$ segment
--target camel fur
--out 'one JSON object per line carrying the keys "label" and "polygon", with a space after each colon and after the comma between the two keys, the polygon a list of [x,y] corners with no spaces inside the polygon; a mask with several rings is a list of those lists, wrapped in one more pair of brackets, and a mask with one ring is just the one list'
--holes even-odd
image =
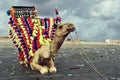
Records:
{"label": "camel fur", "polygon": [[32,70],[34,70],[38,71],[42,74],[52,73],[56,73],[57,70],[54,64],[54,60],[55,56],[53,55],[57,54],[58,51],[63,43],[65,39],[69,33],[74,31],[75,29],[74,25],[72,23],[68,22],[69,23],[60,23],[56,25],[56,29],[57,27],[54,38],[51,43],[52,44],[47,44],[40,47],[42,48],[40,48],[36,51],[34,56],[33,59],[33,60],[30,64]]}

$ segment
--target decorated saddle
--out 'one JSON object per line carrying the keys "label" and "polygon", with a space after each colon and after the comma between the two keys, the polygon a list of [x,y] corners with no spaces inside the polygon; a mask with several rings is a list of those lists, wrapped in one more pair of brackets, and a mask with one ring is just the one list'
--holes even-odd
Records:
{"label": "decorated saddle", "polygon": [[[61,22],[61,18],[57,16],[56,18],[38,18],[38,14],[37,11],[34,6],[11,6],[13,7],[9,10],[7,12],[8,15],[12,15],[11,16],[9,19],[8,25],[9,23],[10,25],[10,29],[9,33],[10,37],[15,45],[16,48],[17,46],[18,51],[20,64],[23,64],[26,68],[31,61],[32,61],[32,57],[34,56],[36,50],[41,47],[41,46],[45,44],[49,44],[52,40],[54,36],[56,29],[54,25],[55,23],[59,23]],[[59,10],[55,9],[56,15],[58,15],[58,11]]]}

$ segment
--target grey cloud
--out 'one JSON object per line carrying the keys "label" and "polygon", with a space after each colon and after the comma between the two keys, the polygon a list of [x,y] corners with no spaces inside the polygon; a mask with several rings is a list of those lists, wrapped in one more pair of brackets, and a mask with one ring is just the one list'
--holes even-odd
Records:
{"label": "grey cloud", "polygon": [[[31,5],[36,7],[37,10],[39,15],[42,16],[54,16],[53,13],[54,15],[54,11],[55,5],[54,0],[21,0],[18,2],[22,2],[25,6],[27,4],[27,5],[31,6]],[[26,4],[25,4],[25,3],[26,3]]]}
{"label": "grey cloud", "polygon": [[[105,25],[100,25],[102,24],[106,24],[102,21],[100,20],[96,20],[94,19],[92,20],[86,20],[81,24],[82,25],[78,27],[78,32],[81,34],[79,34],[81,39],[87,40],[90,41],[104,41],[104,39],[107,35],[106,30],[105,31],[106,27]],[[104,28],[102,28],[103,26]]]}
{"label": "grey cloud", "polygon": [[[13,6],[15,5],[18,6],[35,6],[37,8],[39,16],[42,17],[55,17],[54,7],[55,9],[56,5],[59,9],[60,15],[62,17],[62,21],[65,22],[69,21],[74,23],[78,32],[80,39],[83,39],[89,41],[103,41],[108,38],[115,39],[120,39],[119,37],[120,33],[119,34],[120,27],[120,23],[119,25],[120,18],[119,11],[117,11],[120,9],[119,5],[117,6],[114,5],[118,5],[114,2],[112,5],[113,7],[112,11],[113,10],[117,9],[119,9],[114,12],[109,15],[106,14],[108,13],[103,13],[101,12],[102,8],[105,8],[100,4],[105,1],[107,0],[63,0],[65,1],[61,0],[8,0],[10,1],[5,0],[3,1],[1,1],[0,6],[1,6],[0,9],[2,12],[2,13],[6,13],[6,9],[7,10]],[[0,28],[0,35],[4,35],[8,34],[7,32],[9,28],[8,29],[9,25],[7,25],[8,17],[3,17],[0,15],[1,20],[3,20],[0,23],[2,25],[4,25]],[[6,32],[6,33],[2,32],[1,31],[2,30]],[[117,3],[120,3],[120,1],[117,1]],[[92,14],[93,12],[97,12],[93,14]],[[113,1],[115,0],[111,0],[109,1]],[[111,6],[110,8],[112,8]],[[4,28],[5,26],[5,30]],[[14,2],[14,5],[13,4]]]}
{"label": "grey cloud", "polygon": [[120,23],[118,23],[117,21],[114,23],[110,23],[108,27],[110,30],[111,28],[111,32],[110,35],[112,33],[116,34],[112,37],[115,38],[120,39]]}

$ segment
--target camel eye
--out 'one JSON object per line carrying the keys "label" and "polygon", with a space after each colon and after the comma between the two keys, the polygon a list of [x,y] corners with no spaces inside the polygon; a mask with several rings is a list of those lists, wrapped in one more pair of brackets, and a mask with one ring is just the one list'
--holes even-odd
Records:
{"label": "camel eye", "polygon": [[59,26],[59,29],[62,29],[63,27],[64,26]]}

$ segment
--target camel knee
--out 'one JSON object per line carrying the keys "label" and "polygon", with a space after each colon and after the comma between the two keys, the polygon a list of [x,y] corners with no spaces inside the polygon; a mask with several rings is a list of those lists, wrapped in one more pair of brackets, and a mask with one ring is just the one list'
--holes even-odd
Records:
{"label": "camel knee", "polygon": [[47,74],[48,72],[48,67],[47,66],[43,66],[40,71],[41,74]]}
{"label": "camel knee", "polygon": [[39,71],[41,69],[41,65],[38,64],[34,62],[31,62],[30,65],[31,69],[34,70]]}
{"label": "camel knee", "polygon": [[38,71],[42,74],[47,74],[48,72],[48,67],[46,66],[42,66],[36,63],[32,62],[30,64],[31,69],[34,70]]}
{"label": "camel knee", "polygon": [[56,73],[57,71],[56,67],[51,67],[49,70],[50,73]]}
{"label": "camel knee", "polygon": [[43,56],[43,58],[49,58],[50,57],[50,53],[47,52],[42,54]]}

